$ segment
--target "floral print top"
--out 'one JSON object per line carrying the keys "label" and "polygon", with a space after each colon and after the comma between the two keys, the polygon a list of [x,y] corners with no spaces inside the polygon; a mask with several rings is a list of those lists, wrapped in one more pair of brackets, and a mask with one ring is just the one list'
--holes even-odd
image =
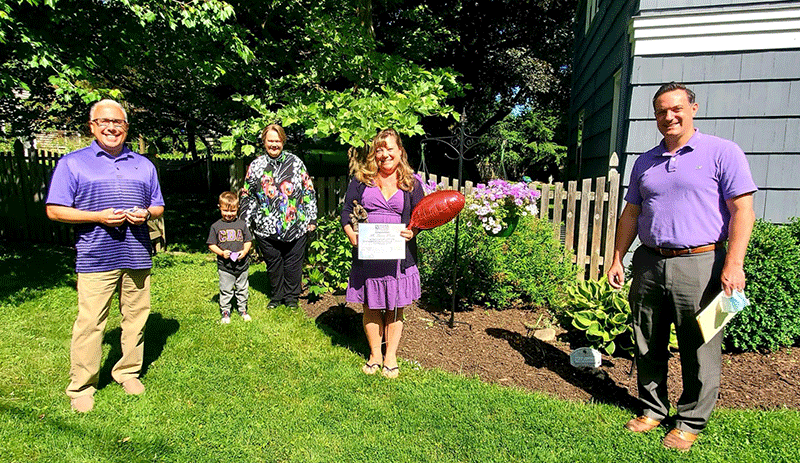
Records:
{"label": "floral print top", "polygon": [[241,214],[253,234],[258,237],[290,242],[298,239],[306,233],[309,224],[316,224],[318,212],[315,191],[310,177],[304,164],[296,155],[284,151],[275,159],[266,154],[257,158],[250,164],[241,197]]}

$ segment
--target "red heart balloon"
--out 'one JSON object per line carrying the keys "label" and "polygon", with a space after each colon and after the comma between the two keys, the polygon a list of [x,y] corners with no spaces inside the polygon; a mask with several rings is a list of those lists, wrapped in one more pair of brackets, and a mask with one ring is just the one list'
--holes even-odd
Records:
{"label": "red heart balloon", "polygon": [[458,215],[465,205],[465,196],[456,190],[440,190],[429,194],[422,199],[413,210],[411,219],[408,228],[416,227],[422,229],[429,229],[437,227],[448,222]]}

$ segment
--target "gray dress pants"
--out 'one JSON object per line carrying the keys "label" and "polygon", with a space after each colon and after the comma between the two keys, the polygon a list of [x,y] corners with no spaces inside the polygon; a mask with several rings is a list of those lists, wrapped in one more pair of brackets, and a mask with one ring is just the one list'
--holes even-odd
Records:
{"label": "gray dress pants", "polygon": [[679,347],[683,390],[677,405],[676,428],[697,434],[705,427],[717,400],[720,385],[722,330],[711,340],[705,344],[695,317],[721,290],[720,278],[726,252],[723,248],[703,253],[666,257],[647,247],[641,245],[633,256],[633,279],[629,297],[634,319],[635,350],[638,373],[638,392],[644,408],[644,415],[660,421],[668,416],[670,406],[667,392],[668,348],[671,322],[675,324]]}

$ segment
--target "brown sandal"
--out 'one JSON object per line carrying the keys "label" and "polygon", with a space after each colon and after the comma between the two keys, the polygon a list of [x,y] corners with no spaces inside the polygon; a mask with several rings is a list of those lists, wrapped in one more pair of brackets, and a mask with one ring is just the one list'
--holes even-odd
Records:
{"label": "brown sandal", "polygon": [[663,443],[664,447],[681,451],[688,451],[696,440],[697,438],[697,434],[675,428],[666,435],[662,443]]}
{"label": "brown sandal", "polygon": [[367,362],[362,367],[362,372],[368,375],[372,375],[376,373],[380,370],[381,365],[378,363],[371,364]]}
{"label": "brown sandal", "polygon": [[660,421],[658,421],[649,417],[643,415],[632,419],[626,423],[625,428],[631,432],[640,433],[645,433],[650,431],[654,429],[660,425]]}

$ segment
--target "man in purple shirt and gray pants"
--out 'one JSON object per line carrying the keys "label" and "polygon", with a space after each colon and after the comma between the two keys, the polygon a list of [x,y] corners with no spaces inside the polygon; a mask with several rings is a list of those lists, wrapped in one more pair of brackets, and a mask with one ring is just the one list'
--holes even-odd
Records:
{"label": "man in purple shirt and gray pants", "polygon": [[112,296],[119,285],[122,358],[112,368],[112,378],[122,385],[126,393],[137,395],[145,391],[138,377],[143,363],[143,332],[150,310],[150,293],[151,245],[147,221],[162,216],[164,204],[154,166],[150,161],[124,146],[128,127],[127,116],[122,106],[112,100],[102,100],[91,107],[89,125],[96,139],[90,146],[70,153],[60,159],[52,177],[45,210],[50,219],[75,225],[77,258],[76,262],[78,302],[78,315],[72,329],[70,383],[66,391],[73,409],[79,412],[87,412],[93,409],[101,358],[102,339]]}
{"label": "man in purple shirt and gray pants", "polygon": [[633,255],[633,278],[629,299],[633,313],[638,387],[644,413],[625,424],[630,432],[647,432],[653,430],[668,416],[669,402],[667,393],[668,351],[670,324],[675,323],[682,370],[683,392],[678,402],[674,428],[664,437],[663,446],[687,451],[707,423],[717,399],[720,384],[722,331],[705,344],[695,317],[722,289],[728,295],[745,287],[743,262],[754,222],[753,194],[756,190],[745,155],[734,142],[698,132],[692,123],[698,109],[694,93],[682,84],[671,82],[660,87],[653,99],[657,127],[664,137],[660,144],[639,157],[632,170],[624,209],[619,219],[612,265],[608,272],[609,283],[616,288],[621,288],[624,282],[622,259],[637,235],[642,244]]}

